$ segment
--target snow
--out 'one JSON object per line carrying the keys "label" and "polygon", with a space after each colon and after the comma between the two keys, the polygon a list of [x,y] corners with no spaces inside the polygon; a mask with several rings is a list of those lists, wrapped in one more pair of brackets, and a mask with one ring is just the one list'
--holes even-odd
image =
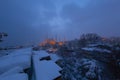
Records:
{"label": "snow", "polygon": [[40,61],[40,58],[45,57],[49,55],[48,53],[44,51],[39,51],[41,52],[36,52],[33,56],[33,61],[35,74],[36,76],[35,75],[36,79],[37,80],[52,80],[60,76],[61,74],[58,72],[62,70],[61,69],[56,63],[55,65],[55,62],[51,60],[49,61],[43,60],[45,61]]}
{"label": "snow", "polygon": [[111,53],[111,51],[106,49],[102,49],[93,47],[92,48],[86,47],[81,49],[84,49],[82,50],[91,51],[95,51],[102,52]]}
{"label": "snow", "polygon": [[21,67],[21,68],[25,69],[30,67],[31,55],[31,49],[30,48],[26,48],[24,49],[19,49],[15,51],[12,53],[11,53],[8,55],[1,58],[0,59],[0,65],[1,63],[0,68],[0,74],[9,70],[17,66]]}
{"label": "snow", "polygon": [[116,47],[116,50],[120,50],[120,47]]}
{"label": "snow", "polygon": [[101,44],[91,44],[87,45],[90,47],[94,47],[99,45],[103,45]]}
{"label": "snow", "polygon": [[60,76],[61,74],[58,72],[61,71],[61,68],[57,66],[54,62],[50,61],[39,61],[39,63],[35,65],[36,79],[37,80],[52,80]]}
{"label": "snow", "polygon": [[43,50],[39,51],[34,51],[33,54],[38,56],[35,56],[40,59],[44,57],[51,56],[45,51],[41,51]]}
{"label": "snow", "polygon": [[107,43],[102,44],[104,43],[97,43],[95,44],[89,44],[88,47],[95,47],[100,45],[105,46],[105,45],[111,47],[113,46]]}
{"label": "snow", "polygon": [[29,54],[30,56],[32,49],[31,47],[29,48],[18,49],[11,53],[12,56],[12,54],[15,55],[15,54],[18,55],[25,54]]}
{"label": "snow", "polygon": [[[33,75],[34,77],[35,75],[36,80],[52,80],[62,75],[58,72],[62,70],[55,62],[60,58],[57,55],[53,54],[54,55],[50,54],[49,54],[45,51],[34,51],[30,50],[33,48],[25,48],[23,49],[18,49],[17,51],[17,49],[14,51],[5,56],[1,57],[0,58],[0,80],[28,80],[28,78],[27,74],[23,73],[23,70],[30,67],[31,65],[31,58],[33,61],[33,69],[34,67],[33,72],[34,70]],[[45,61],[47,60],[40,61],[40,59],[44,57],[48,57],[49,55],[51,58],[51,60],[49,61]]]}
{"label": "snow", "polygon": [[58,55],[54,54],[50,54],[50,56],[53,62],[54,61],[55,62],[59,60],[60,59],[61,59]]}
{"label": "snow", "polygon": [[5,72],[1,75],[0,76],[0,77],[4,77],[9,75],[18,73],[23,72],[23,69],[20,67],[17,67],[13,68]]}
{"label": "snow", "polygon": [[0,53],[0,57],[4,56],[10,53],[12,51],[10,50],[1,50]]}
{"label": "snow", "polygon": [[99,80],[101,77],[99,75],[100,75],[99,72],[100,74],[101,70],[99,66],[97,66],[97,64],[96,60],[82,59],[82,61],[81,61],[83,66],[84,66],[85,69],[89,69],[88,70],[85,75],[88,79],[93,79],[97,77],[97,74],[99,76]]}
{"label": "snow", "polygon": [[21,55],[31,55],[31,48],[27,48],[23,49],[17,49],[14,51],[10,53],[7,54],[10,54],[2,57],[0,57],[0,60],[2,60],[9,57],[15,57]]}
{"label": "snow", "polygon": [[42,51],[33,51],[33,54],[38,56],[35,57],[39,57],[40,60],[41,58],[50,56],[51,59],[53,59],[51,60],[55,62],[59,60],[60,59],[61,59],[58,55],[54,54],[50,54],[45,51],[41,50]]}
{"label": "snow", "polygon": [[20,55],[15,57],[13,56],[12,56],[2,60],[0,60],[1,65],[0,66],[0,73],[2,72],[6,72],[5,71],[10,69],[16,66],[19,66],[25,69],[26,68],[30,67],[30,56],[28,55]]}
{"label": "snow", "polygon": [[96,74],[93,72],[88,71],[86,74],[87,79],[88,78],[92,78],[92,79],[96,77]]}
{"label": "snow", "polygon": [[21,73],[17,73],[19,74],[15,74],[3,77],[0,77],[0,80],[28,80],[28,78],[27,74]]}

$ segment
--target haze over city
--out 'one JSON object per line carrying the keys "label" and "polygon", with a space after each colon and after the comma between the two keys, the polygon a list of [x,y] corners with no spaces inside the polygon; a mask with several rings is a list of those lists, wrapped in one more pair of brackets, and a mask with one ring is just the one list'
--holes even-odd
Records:
{"label": "haze over city", "polygon": [[4,32],[8,33],[8,36],[2,44],[1,42],[1,45],[12,46],[12,45],[28,43],[37,43],[45,39],[47,37],[45,36],[53,37],[57,35],[58,36],[61,38],[66,37],[67,40],[77,38],[82,34],[85,33],[96,33],[100,35],[109,37],[112,36],[120,36],[120,4],[120,0],[34,0],[0,0],[0,32]]}

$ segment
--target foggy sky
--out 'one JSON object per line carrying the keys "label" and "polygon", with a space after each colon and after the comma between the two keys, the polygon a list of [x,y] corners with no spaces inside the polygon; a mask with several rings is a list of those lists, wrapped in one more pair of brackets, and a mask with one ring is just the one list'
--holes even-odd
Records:
{"label": "foggy sky", "polygon": [[68,39],[78,38],[81,34],[86,33],[97,33],[103,36],[120,36],[120,0],[0,0],[0,32],[4,32],[8,33],[9,36],[6,38],[3,44],[7,46],[12,45],[20,44],[37,43],[41,41],[47,37],[47,36],[51,37],[58,36],[61,38],[65,37]]}

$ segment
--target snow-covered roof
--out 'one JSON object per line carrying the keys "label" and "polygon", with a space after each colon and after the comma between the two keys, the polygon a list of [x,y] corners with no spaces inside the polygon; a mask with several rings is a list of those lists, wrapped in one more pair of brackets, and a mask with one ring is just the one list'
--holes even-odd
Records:
{"label": "snow-covered roof", "polygon": [[[41,52],[37,54],[37,52],[34,56],[33,54],[33,62],[35,74],[36,76],[35,75],[36,79],[37,80],[52,80],[60,76],[61,74],[58,72],[62,70],[55,62],[55,61],[50,60],[52,61],[47,61],[43,60],[45,61],[40,61],[41,56],[42,57],[44,57],[48,56],[47,52],[43,51],[41,51]],[[42,54],[46,53],[45,54],[45,55]]]}
{"label": "snow-covered roof", "polygon": [[[49,54],[45,51],[33,51],[32,53],[31,48],[26,48],[24,49],[19,49],[5,56],[0,58],[0,80],[28,80],[28,78],[27,74],[19,73],[22,72],[23,72],[23,70],[30,67],[31,63],[31,55],[33,58],[32,57],[33,61],[33,65],[35,73],[36,80],[52,80],[60,76],[61,74],[58,72],[62,70],[61,69],[55,62],[57,59],[58,61],[58,56],[56,55],[51,55]],[[45,60],[41,61],[40,62],[40,58],[46,57],[49,56],[50,56],[52,60],[48,61]]]}
{"label": "snow-covered roof", "polygon": [[35,52],[33,52],[35,56],[36,54],[36,57],[40,59],[44,57],[51,56],[45,51],[34,51]]}
{"label": "snow-covered roof", "polygon": [[13,74],[8,76],[2,77],[0,77],[0,80],[28,80],[28,78],[27,74],[21,73],[17,73],[19,74]]}
{"label": "snow-covered roof", "polygon": [[50,56],[53,62],[54,61],[55,62],[59,60],[60,59],[61,59],[58,55],[54,54],[50,54]]}
{"label": "snow-covered roof", "polygon": [[61,74],[58,72],[61,71],[61,68],[54,63],[55,62],[49,61],[39,61],[39,63],[34,65],[36,74],[36,80],[52,80],[60,76]]}
{"label": "snow-covered roof", "polygon": [[38,57],[40,59],[44,57],[50,56],[51,59],[53,59],[51,60],[55,62],[61,58],[57,55],[55,54],[50,54],[45,51],[41,51],[43,50],[39,51],[35,51],[33,52],[34,54],[34,56],[35,54],[37,58]]}

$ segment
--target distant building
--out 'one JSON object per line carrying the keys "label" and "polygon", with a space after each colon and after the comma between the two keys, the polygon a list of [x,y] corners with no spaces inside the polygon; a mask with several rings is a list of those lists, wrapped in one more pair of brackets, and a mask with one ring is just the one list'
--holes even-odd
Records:
{"label": "distant building", "polygon": [[58,41],[54,39],[47,39],[45,40],[38,45],[47,49],[48,48],[59,48],[57,47],[61,46],[65,44],[65,41]]}

